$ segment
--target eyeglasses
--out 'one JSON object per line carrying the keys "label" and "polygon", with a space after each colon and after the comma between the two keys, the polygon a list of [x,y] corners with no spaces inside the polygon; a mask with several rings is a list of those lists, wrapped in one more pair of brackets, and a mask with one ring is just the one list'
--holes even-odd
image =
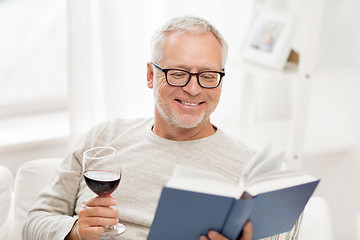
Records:
{"label": "eyeglasses", "polygon": [[189,83],[191,78],[193,75],[197,77],[197,81],[200,86],[204,88],[210,89],[218,87],[221,81],[223,76],[225,76],[225,72],[209,71],[204,71],[196,73],[191,73],[185,70],[177,69],[164,69],[154,63],[151,64],[161,71],[165,73],[165,77],[168,84],[172,86],[181,87],[185,86]]}

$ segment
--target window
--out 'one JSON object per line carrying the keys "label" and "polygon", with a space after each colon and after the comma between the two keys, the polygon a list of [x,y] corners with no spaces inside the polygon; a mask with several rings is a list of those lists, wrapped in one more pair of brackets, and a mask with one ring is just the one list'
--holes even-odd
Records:
{"label": "window", "polygon": [[67,95],[66,30],[66,13],[65,15],[66,4],[66,0],[42,1],[9,1],[0,2],[0,87],[0,118],[11,116],[53,110],[66,109]]}
{"label": "window", "polygon": [[40,0],[35,1],[27,0],[10,0],[0,1],[0,104],[0,149],[8,150],[10,146],[19,146],[25,143],[62,139],[69,135],[68,111],[68,84],[67,61],[67,33],[66,0],[54,0],[50,1]]}

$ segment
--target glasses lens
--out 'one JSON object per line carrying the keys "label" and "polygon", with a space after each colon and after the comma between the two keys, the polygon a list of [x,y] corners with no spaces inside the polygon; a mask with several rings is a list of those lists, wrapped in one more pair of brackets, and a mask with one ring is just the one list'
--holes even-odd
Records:
{"label": "glasses lens", "polygon": [[204,72],[200,74],[199,77],[200,84],[201,86],[210,88],[215,87],[218,85],[221,78],[221,77],[220,73],[214,72]]}
{"label": "glasses lens", "polygon": [[185,85],[189,78],[189,73],[185,71],[179,70],[169,70],[167,73],[167,78],[168,82],[172,85],[178,86],[182,86]]}

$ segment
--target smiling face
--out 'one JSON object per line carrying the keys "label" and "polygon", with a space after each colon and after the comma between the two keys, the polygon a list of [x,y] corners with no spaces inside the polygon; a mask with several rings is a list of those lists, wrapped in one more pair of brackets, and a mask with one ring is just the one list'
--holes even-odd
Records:
{"label": "smiling face", "polygon": [[[221,92],[221,85],[213,89],[207,89],[200,87],[197,81],[196,76],[192,76],[190,81],[185,87],[174,87],[167,84],[164,73],[159,70],[152,67],[151,63],[148,63],[148,86],[154,89],[155,107],[155,133],[163,137],[175,139],[176,134],[187,132],[191,138],[198,138],[208,136],[215,132],[210,122],[210,116],[218,104]],[[221,71],[222,67],[221,62],[221,46],[217,39],[210,33],[201,33],[197,34],[178,32],[173,32],[168,35],[164,43],[162,60],[156,63],[164,69],[169,68],[174,68],[186,70],[192,73],[209,70]]]}

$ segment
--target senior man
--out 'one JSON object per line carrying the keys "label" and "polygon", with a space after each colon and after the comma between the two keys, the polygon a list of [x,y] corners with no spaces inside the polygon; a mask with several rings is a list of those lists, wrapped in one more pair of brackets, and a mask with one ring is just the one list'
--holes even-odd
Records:
{"label": "senior man", "polygon": [[[152,49],[151,62],[147,63],[147,86],[154,92],[154,118],[133,120],[116,119],[101,123],[95,126],[85,135],[77,146],[66,157],[53,180],[40,196],[36,204],[30,212],[23,230],[23,239],[96,239],[104,230],[104,225],[113,225],[120,222],[126,226],[126,230],[119,239],[141,240],[147,238],[156,209],[162,188],[170,177],[176,165],[181,164],[219,173],[237,181],[246,162],[252,157],[253,153],[247,146],[228,137],[219,129],[210,122],[210,116],[216,108],[220,98],[224,75],[224,71],[227,54],[227,44],[219,32],[206,20],[196,17],[187,16],[173,19],[156,31],[152,39]],[[94,197],[92,192],[88,189],[83,179],[82,166],[82,155],[87,149],[98,146],[112,146],[118,150],[123,172],[121,183],[111,197]],[[242,240],[252,239],[252,225],[248,222],[243,229]],[[199,239],[228,239],[217,232],[211,230],[206,237],[199,235]]]}

